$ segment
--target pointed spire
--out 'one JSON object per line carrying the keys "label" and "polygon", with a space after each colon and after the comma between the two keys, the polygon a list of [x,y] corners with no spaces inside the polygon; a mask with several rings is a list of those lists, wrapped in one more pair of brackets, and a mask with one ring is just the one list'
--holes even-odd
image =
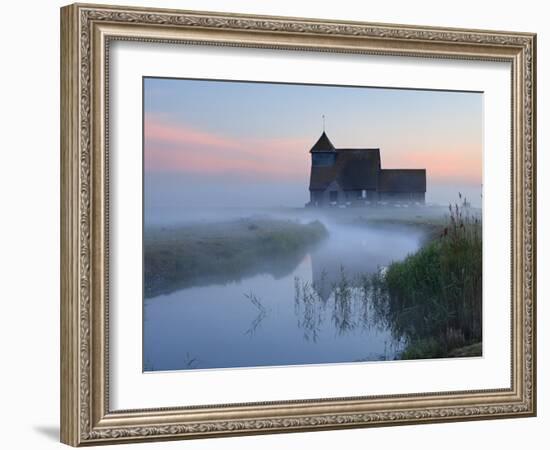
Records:
{"label": "pointed spire", "polygon": [[324,130],[322,134],[320,137],[313,147],[311,148],[310,152],[326,152],[335,151],[335,147],[334,146],[326,134]]}

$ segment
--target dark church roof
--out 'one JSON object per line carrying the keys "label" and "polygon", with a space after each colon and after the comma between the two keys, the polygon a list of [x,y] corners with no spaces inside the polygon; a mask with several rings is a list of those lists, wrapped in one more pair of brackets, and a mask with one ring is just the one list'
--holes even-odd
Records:
{"label": "dark church roof", "polygon": [[336,149],[324,131],[312,149],[310,153],[320,153],[320,155],[312,155],[312,163],[309,189],[313,191],[317,190],[324,191],[331,183],[336,182],[341,190],[375,190],[379,192],[393,192],[397,193],[416,192],[426,192],[426,169],[381,169],[380,150],[376,148],[346,148]]}
{"label": "dark church roof", "polygon": [[380,154],[379,149],[335,149],[335,161],[333,165],[327,166],[312,166],[309,190],[323,190],[327,188],[331,182],[336,181],[343,190],[376,190],[378,182],[378,172],[380,168]]}
{"label": "dark church roof", "polygon": [[313,147],[311,148],[310,152],[327,152],[334,151],[335,149],[334,145],[332,143],[329,139],[325,132],[323,131],[322,135],[320,137]]}
{"label": "dark church roof", "polygon": [[378,188],[379,192],[426,192],[426,169],[382,169],[379,173],[379,183]]}

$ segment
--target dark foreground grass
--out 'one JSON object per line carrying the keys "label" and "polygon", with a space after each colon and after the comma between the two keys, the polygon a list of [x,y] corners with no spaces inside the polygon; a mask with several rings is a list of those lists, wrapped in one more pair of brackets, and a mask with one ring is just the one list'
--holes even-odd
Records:
{"label": "dark foreground grass", "polygon": [[447,225],[439,237],[431,241],[416,253],[399,262],[391,263],[384,275],[378,274],[373,276],[373,284],[377,306],[381,313],[386,317],[395,336],[405,339],[407,345],[400,359],[420,359],[453,356],[453,351],[469,346],[468,355],[481,354],[481,345],[475,345],[481,341],[482,333],[482,253],[481,220],[468,213],[468,209],[456,205],[449,208],[450,213]]}
{"label": "dark foreground grass", "polygon": [[326,228],[318,221],[303,224],[293,221],[262,218],[263,219],[244,219],[227,222],[194,224],[175,228],[157,228],[146,231],[144,242],[144,296],[148,297],[169,293],[181,288],[216,283],[226,283],[259,273],[270,273],[276,277],[283,276],[291,271],[298,264],[309,247],[327,236]]}

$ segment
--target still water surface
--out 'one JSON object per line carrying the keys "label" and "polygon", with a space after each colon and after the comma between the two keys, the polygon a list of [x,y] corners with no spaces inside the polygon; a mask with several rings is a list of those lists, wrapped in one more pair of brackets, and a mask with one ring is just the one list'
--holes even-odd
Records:
{"label": "still water surface", "polygon": [[[394,359],[402,349],[404,343],[393,338],[385,323],[373,321],[370,301],[360,288],[360,276],[375,271],[393,261],[398,261],[419,248],[422,236],[419,231],[404,228],[380,229],[326,224],[330,234],[329,238],[307,253],[298,264],[290,267],[286,261],[275,273],[258,274],[234,283],[192,287],[144,300],[144,350],[143,361],[144,371],[223,368],[333,363]],[[350,295],[342,295],[342,284]]]}

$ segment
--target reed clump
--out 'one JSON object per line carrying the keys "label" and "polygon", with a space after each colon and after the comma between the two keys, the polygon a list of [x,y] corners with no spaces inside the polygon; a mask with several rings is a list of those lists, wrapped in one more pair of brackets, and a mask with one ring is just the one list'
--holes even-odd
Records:
{"label": "reed clump", "polygon": [[482,335],[482,225],[481,218],[471,213],[468,202],[460,196],[461,202],[449,207],[448,220],[440,235],[417,252],[400,262],[395,262],[390,265],[384,275],[380,275],[376,285],[379,290],[382,285],[385,299],[383,310],[394,334],[405,339],[408,344],[401,356],[402,359],[416,359],[446,357],[454,350],[480,342]]}

